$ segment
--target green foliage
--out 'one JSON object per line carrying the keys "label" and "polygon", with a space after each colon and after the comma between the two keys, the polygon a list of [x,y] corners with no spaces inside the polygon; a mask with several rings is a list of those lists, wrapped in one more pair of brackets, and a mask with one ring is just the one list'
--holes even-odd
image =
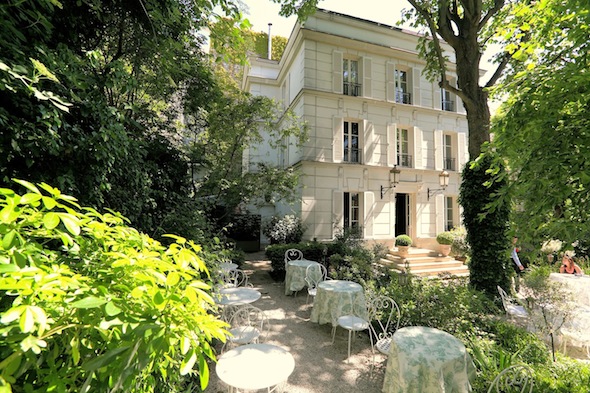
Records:
{"label": "green foliage", "polygon": [[170,235],[174,242],[167,247],[126,225],[126,218],[114,213],[101,214],[92,208],[80,208],[75,199],[44,183],[36,185],[28,182],[18,181],[27,190],[22,196],[7,188],[0,189],[0,233],[2,237],[0,252],[0,286],[3,307],[0,318],[0,380],[15,392],[50,391],[70,392],[95,391],[155,392],[160,391],[179,392],[198,375],[202,390],[207,386],[209,375],[207,360],[215,358],[211,343],[213,339],[224,340],[224,324],[214,316],[215,306],[210,294],[209,274],[201,255],[201,247],[180,237]]}
{"label": "green foliage", "polygon": [[[284,260],[286,251],[292,248],[301,250],[305,259],[317,261],[323,263],[327,254],[330,255],[327,245],[317,242],[306,242],[302,243],[277,244],[266,247],[265,252],[266,257],[270,260],[272,269],[271,276],[276,280],[280,281],[284,280],[285,274],[285,264]],[[326,250],[326,254],[323,251]]]}
{"label": "green foliage", "polygon": [[451,249],[452,253],[456,256],[466,256],[470,255],[471,251],[470,247],[466,240],[466,235],[467,235],[466,231],[464,227],[457,227],[450,230],[453,235],[453,240]]}
{"label": "green foliage", "polygon": [[[490,152],[481,156],[467,165],[463,172],[463,181],[460,188],[459,202],[464,208],[463,215],[464,223],[467,230],[467,241],[471,247],[471,259],[469,264],[470,274],[470,283],[476,288],[485,292],[493,298],[497,292],[498,285],[504,288],[508,288],[509,270],[509,242],[507,238],[507,224],[510,208],[507,203],[496,205],[493,210],[488,206],[496,199],[496,195],[504,186],[504,180],[493,181],[493,172],[497,166],[501,168],[501,165]],[[497,173],[503,170],[498,168]]]}
{"label": "green foliage", "polygon": [[237,240],[257,240],[260,238],[261,224],[261,216],[256,214],[238,214],[231,216],[228,226],[228,237]]}
{"label": "green foliage", "polygon": [[412,244],[412,240],[410,236],[406,235],[398,235],[395,239],[395,245],[398,246],[411,246]]}
{"label": "green foliage", "polygon": [[268,237],[271,244],[298,243],[300,242],[306,229],[300,218],[293,215],[286,215],[283,217],[273,216],[271,219],[264,223],[262,230],[264,235]]}
{"label": "green foliage", "polygon": [[[542,14],[529,9],[529,22],[536,27],[530,31],[529,67],[516,68],[501,91],[508,98],[493,124],[494,144],[506,160],[510,170],[509,178],[510,192],[516,202],[521,208],[513,212],[512,219],[532,244],[539,244],[541,239],[558,238],[570,244],[590,237],[590,202],[589,195],[590,183],[588,153],[590,147],[588,110],[590,101],[589,46],[587,28],[590,22],[586,3],[575,1],[547,1]],[[527,149],[517,148],[526,145]]]}
{"label": "green foliage", "polygon": [[453,233],[449,231],[439,233],[436,237],[436,240],[439,244],[444,245],[452,245],[454,240],[454,235]]}

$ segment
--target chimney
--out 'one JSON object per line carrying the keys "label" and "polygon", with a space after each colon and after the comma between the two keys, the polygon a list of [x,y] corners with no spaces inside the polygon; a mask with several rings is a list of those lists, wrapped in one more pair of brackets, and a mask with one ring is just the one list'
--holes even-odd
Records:
{"label": "chimney", "polygon": [[268,59],[271,60],[272,46],[271,29],[272,23],[268,23]]}

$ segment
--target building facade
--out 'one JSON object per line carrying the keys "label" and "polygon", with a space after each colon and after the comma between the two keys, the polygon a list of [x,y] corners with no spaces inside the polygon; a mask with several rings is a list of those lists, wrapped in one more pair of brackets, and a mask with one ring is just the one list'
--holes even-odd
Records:
{"label": "building facade", "polygon": [[[401,29],[324,10],[319,10],[303,23],[294,27],[281,60],[253,59],[246,70],[242,87],[253,94],[268,96],[281,102],[284,108],[290,108],[309,125],[309,139],[300,149],[285,141],[288,147],[274,150],[264,145],[252,146],[244,158],[246,166],[260,160],[285,167],[294,167],[302,173],[298,196],[301,202],[294,206],[270,203],[260,211],[264,217],[296,213],[307,227],[305,239],[330,240],[344,228],[356,227],[361,229],[365,240],[379,242],[391,246],[396,235],[409,234],[416,245],[426,248],[434,248],[436,234],[460,224],[460,207],[457,202],[462,168],[467,160],[467,121],[463,106],[458,97],[426,79],[421,73],[426,63],[417,54],[418,35]],[[449,60],[447,77],[451,84],[457,83],[453,54],[447,46]],[[438,183],[443,170],[448,174],[448,186],[443,189]]]}

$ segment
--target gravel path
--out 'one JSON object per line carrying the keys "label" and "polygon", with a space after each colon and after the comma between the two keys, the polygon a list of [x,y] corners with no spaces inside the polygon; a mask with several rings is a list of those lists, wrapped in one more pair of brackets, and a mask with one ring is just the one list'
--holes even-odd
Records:
{"label": "gravel path", "polygon": [[[270,261],[264,260],[264,251],[247,255],[249,260],[241,267],[251,275],[249,281],[262,293],[262,297],[253,304],[266,312],[271,324],[271,332],[264,342],[281,346],[289,351],[295,359],[295,368],[284,387],[284,393],[330,393],[334,392],[345,393],[353,392],[376,393],[380,392],[382,388],[386,358],[380,354],[376,354],[374,370],[371,374],[372,354],[369,340],[367,334],[359,334],[353,342],[350,358],[347,362],[347,332],[340,328],[337,329],[335,343],[331,344],[331,325],[320,325],[310,322],[311,304],[306,304],[307,291],[301,291],[296,297],[284,295],[284,285],[273,280],[268,273],[271,268]],[[227,392],[227,386],[219,380],[211,364],[211,380],[206,392],[215,393]]]}

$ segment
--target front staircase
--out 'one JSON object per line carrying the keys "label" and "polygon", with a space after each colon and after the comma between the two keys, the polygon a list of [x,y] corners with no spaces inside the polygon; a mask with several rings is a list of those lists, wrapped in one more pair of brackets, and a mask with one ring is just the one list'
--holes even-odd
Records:
{"label": "front staircase", "polygon": [[380,262],[383,266],[390,267],[391,270],[400,273],[405,272],[407,263],[411,274],[423,277],[442,277],[450,275],[455,276],[464,277],[469,275],[468,267],[462,261],[456,260],[450,256],[445,257],[433,250],[410,247],[408,257],[404,258],[400,257],[396,247],[388,252],[385,258],[381,258]]}

